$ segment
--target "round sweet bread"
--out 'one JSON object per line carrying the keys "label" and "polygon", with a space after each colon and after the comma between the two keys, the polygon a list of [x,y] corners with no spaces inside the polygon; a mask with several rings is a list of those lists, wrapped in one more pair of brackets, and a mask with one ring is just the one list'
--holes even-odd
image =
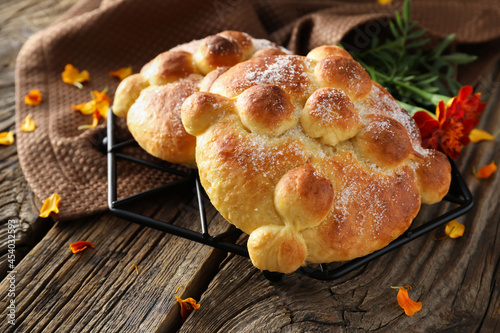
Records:
{"label": "round sweet bread", "polygon": [[182,106],[182,121],[188,133],[197,136],[196,156],[201,182],[213,204],[226,219],[249,235],[247,246],[253,263],[258,269],[288,273],[294,271],[307,262],[322,263],[348,260],[368,254],[387,245],[407,230],[423,203],[439,202],[449,189],[451,167],[447,157],[438,151],[422,149],[419,131],[412,119],[386,90],[371,79],[359,63],[353,60],[347,52],[335,46],[324,46],[313,50],[306,56],[280,55],[252,59],[234,66],[214,81],[208,91],[195,93],[186,99]]}
{"label": "round sweet bread", "polygon": [[194,137],[186,132],[181,122],[180,109],[182,102],[195,91],[208,91],[213,81],[231,66],[250,58],[275,54],[284,54],[289,53],[286,49],[266,40],[253,38],[246,33],[234,31],[225,31],[218,34],[178,46],[166,52],[160,54],[144,66],[139,73],[127,77],[119,85],[114,96],[113,113],[119,117],[127,118],[127,125],[132,135],[142,148],[155,157],[174,163],[182,164],[191,167],[195,167],[195,149],[196,141]]}

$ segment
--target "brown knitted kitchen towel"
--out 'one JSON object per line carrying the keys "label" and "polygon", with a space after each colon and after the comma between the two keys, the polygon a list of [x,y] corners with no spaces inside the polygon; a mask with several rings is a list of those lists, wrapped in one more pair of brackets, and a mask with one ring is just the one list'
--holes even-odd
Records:
{"label": "brown knitted kitchen towel", "polygon": [[[386,6],[377,4],[376,0],[355,1],[249,0],[82,0],[52,26],[29,39],[18,56],[16,67],[16,134],[20,162],[27,180],[35,194],[42,200],[54,193],[61,195],[59,220],[67,220],[105,211],[107,207],[106,157],[96,145],[105,134],[105,124],[94,129],[78,130],[78,126],[91,123],[91,116],[84,116],[70,109],[72,104],[79,104],[90,100],[90,91],[107,89],[112,98],[119,81],[109,77],[108,72],[131,64],[136,72],[150,59],[176,45],[229,29],[244,31],[258,38],[270,39],[290,48],[293,52],[304,54],[312,48],[322,44],[336,44],[342,39],[353,48],[362,48],[370,36],[383,33],[395,9],[402,5],[396,1]],[[500,52],[500,11],[495,0],[457,1],[414,0],[412,10],[412,18],[417,21],[437,39],[456,32],[457,48],[479,56],[479,60],[460,71],[460,78],[465,83],[475,83],[487,66],[497,59]],[[122,161],[118,165],[120,181],[118,191],[121,198],[172,180],[173,176]],[[79,69],[90,71],[91,80],[80,89],[62,82],[61,74],[66,64],[72,64]],[[43,96],[42,104],[35,107],[24,104],[24,96],[32,89],[39,89]],[[37,129],[32,133],[20,132],[19,127],[21,122],[30,113],[37,124]],[[122,125],[119,135],[127,137],[127,130]]]}

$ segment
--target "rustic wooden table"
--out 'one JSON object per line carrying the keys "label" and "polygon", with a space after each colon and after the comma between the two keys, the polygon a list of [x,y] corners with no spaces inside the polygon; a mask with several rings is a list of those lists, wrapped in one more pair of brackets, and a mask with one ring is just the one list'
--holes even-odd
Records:
{"label": "rustic wooden table", "polygon": [[[0,266],[3,279],[7,270],[7,232],[9,223],[17,226],[15,280],[5,278],[0,285],[1,303],[0,331],[51,331],[170,332],[323,332],[366,331],[400,332],[419,331],[500,332],[500,238],[499,174],[484,180],[475,179],[472,170],[493,161],[500,162],[499,138],[492,142],[470,144],[456,162],[476,200],[476,205],[466,216],[459,219],[467,227],[463,238],[438,240],[443,234],[442,228],[420,238],[337,280],[324,282],[294,274],[286,275],[282,281],[272,283],[245,258],[232,255],[117,218],[108,213],[70,222],[53,224],[46,219],[37,218],[40,204],[31,193],[20,168],[15,145],[0,147]],[[14,128],[14,64],[17,53],[25,40],[33,33],[47,26],[77,0],[3,0],[0,6],[0,132]],[[145,215],[164,219],[181,226],[190,226],[198,217],[192,189],[187,188],[135,209]],[[500,130],[500,72],[498,66],[481,79],[480,90],[489,103],[478,127],[493,132]],[[395,285],[412,285],[411,297],[424,303],[422,310],[412,317],[407,317],[397,303]],[[196,298],[201,305],[183,324],[174,295]],[[207,204],[207,216],[213,231],[228,229],[227,223]],[[96,246],[74,256],[68,248],[69,243],[82,239],[93,242]],[[447,203],[423,208],[419,218],[423,220],[448,209]],[[15,300],[15,327],[8,323],[11,299]],[[16,298],[7,296],[13,287]]]}

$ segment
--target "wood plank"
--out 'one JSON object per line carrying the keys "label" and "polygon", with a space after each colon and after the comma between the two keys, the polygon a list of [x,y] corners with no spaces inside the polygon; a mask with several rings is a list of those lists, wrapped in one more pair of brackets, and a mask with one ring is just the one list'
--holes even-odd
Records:
{"label": "wood plank", "polygon": [[[463,238],[436,240],[444,235],[444,227],[420,238],[378,259],[338,280],[323,282],[294,274],[288,275],[280,282],[269,282],[250,263],[247,259],[231,256],[211,283],[200,301],[201,308],[193,313],[181,328],[180,332],[326,332],[367,331],[398,332],[413,331],[424,332],[447,331],[472,332],[477,331],[494,332],[500,329],[500,248],[498,244],[500,237],[500,210],[498,190],[500,186],[500,178],[498,174],[489,179],[477,180],[471,171],[494,160],[498,163],[500,159],[499,137],[495,141],[469,145],[457,162],[476,201],[472,211],[458,220],[467,227]],[[500,74],[497,66],[489,81],[478,91],[484,91],[489,103],[478,127],[493,133],[500,128]],[[406,316],[396,301],[397,291],[389,287],[411,285],[410,297],[423,303],[423,309],[412,317]],[[424,207],[415,223],[419,223],[449,209],[449,203]]]}
{"label": "wood plank", "polygon": [[[105,214],[97,218],[89,218],[69,223],[57,223],[46,236],[24,259],[18,267],[16,275],[16,321],[18,331],[51,332],[59,330],[85,332],[92,331],[119,332],[154,331],[161,327],[167,331],[175,330],[181,323],[179,308],[173,294],[180,285],[184,286],[177,295],[181,297],[199,297],[214,274],[219,264],[226,257],[225,253],[197,243],[124,221],[109,214]],[[166,221],[171,220],[176,225],[200,231],[199,217],[192,200],[193,192],[188,189],[181,192],[165,195],[159,203],[149,200],[138,209],[139,213]],[[209,205],[207,210],[210,232],[214,234],[228,230],[229,224]],[[95,243],[95,249],[88,249],[81,253],[72,254],[67,245],[78,240],[87,240]],[[2,317],[6,316],[8,280],[4,280],[0,286]],[[0,330],[4,332],[13,331],[7,321],[1,321]],[[137,275],[134,264],[138,266],[139,275]]]}
{"label": "wood plank", "polygon": [[[0,132],[14,130],[15,101],[14,90],[14,79],[15,61],[20,48],[29,36],[49,25],[72,6],[77,0],[3,0],[0,4]],[[17,228],[16,241],[16,259],[18,263],[41,239],[45,235],[52,225],[50,221],[38,218],[38,212],[41,205],[31,191],[24,177],[18,160],[16,145],[8,146],[0,146],[0,204],[0,278],[4,278],[7,270],[7,232],[9,220],[13,221]]]}

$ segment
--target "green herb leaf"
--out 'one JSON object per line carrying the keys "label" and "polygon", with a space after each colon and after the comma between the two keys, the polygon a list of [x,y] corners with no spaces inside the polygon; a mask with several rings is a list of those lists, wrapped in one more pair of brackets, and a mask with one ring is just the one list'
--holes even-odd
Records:
{"label": "green herb leaf", "polygon": [[369,74],[371,78],[383,86],[399,101],[408,105],[434,110],[439,100],[448,99],[450,95],[456,95],[460,87],[459,83],[454,79],[456,66],[469,63],[477,57],[463,53],[446,53],[456,35],[452,34],[445,38],[435,47],[430,50],[426,47],[430,39],[425,37],[426,30],[418,28],[418,22],[410,22],[411,12],[411,5],[409,0],[405,0],[401,13],[396,12],[394,20],[389,23],[390,35],[382,39],[376,36],[371,41],[368,47],[361,51],[352,53],[353,58],[362,64]]}
{"label": "green herb leaf", "polygon": [[477,56],[470,55],[463,53],[452,53],[454,54],[445,55],[441,56],[441,59],[448,62],[452,64],[466,64],[476,60]]}

